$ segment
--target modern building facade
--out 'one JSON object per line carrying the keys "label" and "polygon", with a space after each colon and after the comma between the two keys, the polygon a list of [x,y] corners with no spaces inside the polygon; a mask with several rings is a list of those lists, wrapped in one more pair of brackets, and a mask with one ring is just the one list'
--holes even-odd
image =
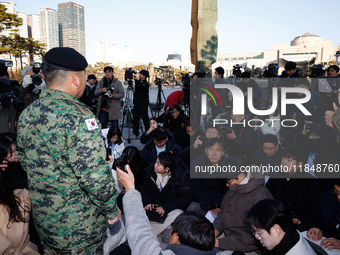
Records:
{"label": "modern building facade", "polygon": [[[13,14],[16,14],[16,4],[12,2],[0,2],[3,6],[4,4],[7,9],[6,12]],[[0,35],[5,36],[9,36],[9,35],[11,32],[11,30],[6,29],[4,30],[0,33]]]}
{"label": "modern building facade", "polygon": [[181,55],[176,53],[177,52],[175,52],[168,54],[168,56],[167,61],[172,60],[177,60],[182,61],[182,57]]}
{"label": "modern building facade", "polygon": [[59,47],[59,43],[58,24],[58,13],[56,10],[49,8],[45,7],[41,7],[40,10],[40,40],[41,42],[46,44],[46,51],[47,51],[55,47]]}
{"label": "modern building facade", "polygon": [[18,18],[19,16],[22,20],[23,24],[20,26],[18,28],[19,31],[18,32],[20,36],[24,38],[28,38],[28,15],[25,13],[21,12],[17,12]]}
{"label": "modern building facade", "polygon": [[71,2],[64,3],[58,4],[58,17],[59,33],[59,37],[60,47],[69,47],[75,49],[85,57],[86,57],[85,42],[85,24],[84,11],[84,7],[78,4]]}
{"label": "modern building facade", "polygon": [[104,62],[111,63],[116,66],[121,62],[131,62],[133,58],[133,54],[132,49],[126,46],[120,46],[113,44],[111,44],[103,40],[102,40],[95,42],[95,61],[98,62]]}
{"label": "modern building facade", "polygon": [[303,68],[310,67],[315,64],[323,63],[327,63],[335,60],[335,56],[336,51],[340,50],[340,47],[336,46],[332,46],[332,41],[323,39],[319,36],[308,33],[296,37],[291,41],[290,46],[285,43],[276,43],[273,45],[273,49],[261,52],[233,54],[217,54],[217,62],[212,65],[213,71],[217,66],[222,66],[226,72],[225,76],[231,76],[232,74],[233,66],[237,64],[244,66],[248,66],[251,70],[252,66],[261,67],[267,66],[272,63],[279,65],[279,75],[284,69],[285,64],[289,61],[293,61],[297,63],[297,66]]}
{"label": "modern building facade", "polygon": [[36,40],[40,41],[40,16],[36,14],[32,14],[28,16],[28,37],[33,39]]}

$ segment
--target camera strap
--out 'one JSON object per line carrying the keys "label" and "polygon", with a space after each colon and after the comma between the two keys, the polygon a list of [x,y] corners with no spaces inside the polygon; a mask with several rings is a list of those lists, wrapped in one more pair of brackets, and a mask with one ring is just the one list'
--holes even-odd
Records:
{"label": "camera strap", "polygon": [[8,120],[8,132],[11,132],[12,130],[11,131],[12,127],[12,119],[10,114],[9,113]]}
{"label": "camera strap", "polygon": [[26,94],[26,100],[27,106],[31,104],[30,94],[28,91]]}

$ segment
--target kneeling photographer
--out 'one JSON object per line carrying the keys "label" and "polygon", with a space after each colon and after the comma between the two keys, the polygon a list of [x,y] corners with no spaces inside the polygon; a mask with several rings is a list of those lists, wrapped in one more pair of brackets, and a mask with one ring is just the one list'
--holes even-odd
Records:
{"label": "kneeling photographer", "polygon": [[149,84],[146,80],[149,76],[149,72],[146,70],[141,70],[139,73],[139,79],[138,81],[136,75],[134,75],[135,85],[134,96],[133,101],[134,107],[132,112],[133,114],[133,133],[137,138],[139,135],[139,123],[140,119],[142,119],[146,130],[150,129],[148,112],[149,100]]}
{"label": "kneeling photographer", "polygon": [[29,66],[25,68],[21,71],[21,75],[23,79],[23,80],[20,87],[19,85],[18,91],[19,95],[18,94],[19,99],[23,101],[25,103],[25,107],[26,107],[39,98],[40,94],[40,92],[46,88],[46,84],[41,74],[41,63],[37,62],[33,62],[33,66]]}
{"label": "kneeling photographer", "polygon": [[24,109],[25,107],[24,103],[17,98],[19,83],[14,80],[9,80],[8,75],[7,68],[12,66],[12,61],[0,60],[0,124],[1,122],[0,129],[0,133],[8,132],[12,132],[16,133],[18,118],[20,114]]}
{"label": "kneeling photographer", "polygon": [[180,106],[180,105],[177,104],[170,107],[167,107],[166,112],[159,116],[158,119],[159,123],[163,123],[163,127],[170,131],[174,134],[176,140],[182,130],[182,125],[181,127],[182,119],[184,118],[188,118],[183,112]]}

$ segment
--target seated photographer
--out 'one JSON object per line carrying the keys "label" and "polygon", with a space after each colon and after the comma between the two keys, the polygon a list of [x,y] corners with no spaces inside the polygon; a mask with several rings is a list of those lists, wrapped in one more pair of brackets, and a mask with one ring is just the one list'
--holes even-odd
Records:
{"label": "seated photographer", "polygon": [[123,199],[123,203],[125,215],[126,233],[129,244],[134,254],[153,255],[163,254],[172,255],[188,255],[192,254],[199,255],[212,255],[217,254],[213,251],[214,243],[214,237],[212,224],[208,220],[201,216],[193,213],[183,213],[176,218],[172,224],[172,228],[169,240],[169,244],[165,250],[162,249],[156,237],[152,232],[152,229],[144,210],[140,193],[134,189],[134,177],[128,165],[126,168],[127,172],[117,169],[119,182],[125,187],[126,193]]}
{"label": "seated photographer", "polygon": [[[225,182],[223,179],[211,178],[204,178],[194,179],[190,179],[193,192],[194,200],[188,207],[186,211],[194,211],[204,215],[210,210],[216,215],[218,211],[221,207],[221,203],[228,189],[225,184]],[[194,171],[195,166],[209,166],[213,165],[216,166],[217,164],[221,166],[228,165],[229,162],[227,157],[225,157],[225,151],[226,147],[223,139],[215,138],[207,139],[205,146],[205,154],[200,156],[194,160],[192,162],[190,166],[192,168],[191,171]]]}
{"label": "seated photographer", "polygon": [[133,100],[134,107],[132,111],[133,117],[133,133],[137,138],[139,135],[139,125],[140,119],[142,119],[146,131],[150,128],[149,123],[148,109],[149,103],[149,84],[146,80],[149,76],[149,72],[146,70],[141,70],[139,73],[139,81],[134,74],[135,86]]}
{"label": "seated photographer", "polygon": [[118,122],[121,117],[120,102],[124,95],[124,89],[122,83],[118,79],[114,77],[114,69],[110,66],[106,66],[104,69],[105,76],[100,80],[95,91],[93,96],[98,97],[98,103],[96,116],[99,120],[102,126],[102,128],[106,128],[109,120],[112,126],[118,127]]}
{"label": "seated photographer", "polygon": [[253,127],[248,126],[247,122],[251,117],[251,115],[232,115],[233,125],[225,135],[228,149],[229,147],[231,156],[241,157],[241,156],[247,160],[251,154],[258,146],[258,140],[257,135]]}
{"label": "seated photographer", "polygon": [[111,127],[108,129],[102,129],[101,131],[103,136],[106,138],[105,141],[106,148],[110,149],[111,151],[111,155],[113,159],[114,160],[120,157],[122,154],[125,147],[124,141],[125,142],[124,138],[122,136],[120,129],[117,127]]}
{"label": "seated photographer", "polygon": [[327,69],[327,76],[334,76],[332,77],[336,76],[339,76],[339,67],[336,65],[330,65]]}
{"label": "seated photographer", "polygon": [[[276,136],[278,140],[279,144],[280,142],[280,133],[281,127],[279,110],[277,107],[276,110],[271,114],[267,116],[255,116],[254,119],[261,119],[265,123],[260,127],[253,128],[257,131],[257,133],[259,140],[262,143],[263,136],[268,134],[272,134]],[[272,102],[269,102],[266,108],[267,110],[271,108],[272,106]]]}
{"label": "seated photographer", "polygon": [[183,117],[187,117],[188,118],[183,112],[180,106],[176,104],[170,107],[167,107],[166,112],[160,115],[158,118],[159,123],[163,123],[163,127],[172,132],[175,138],[176,139],[182,129],[181,124]]}
{"label": "seated photographer", "polygon": [[[40,92],[46,88],[46,84],[44,80],[44,77],[42,73],[39,68],[37,69],[32,66],[28,66],[21,71],[22,82],[18,89],[18,99],[24,102],[26,107],[39,98]],[[38,73],[34,73],[34,71],[36,72]]]}
{"label": "seated photographer", "polygon": [[155,164],[149,166],[146,170],[147,174],[142,183],[141,188],[141,194],[145,210],[153,210],[157,212],[162,216],[166,216],[164,223],[155,222],[151,222],[153,229],[153,233],[157,236],[162,233],[165,229],[169,227],[176,217],[184,211],[192,200],[192,191],[188,174],[188,170],[183,162],[179,160],[177,161],[173,152],[167,151],[159,153],[159,154]]}
{"label": "seated photographer", "polygon": [[[303,104],[302,105],[313,115],[311,116],[307,116],[303,113],[300,110],[294,113],[293,118],[298,121],[300,129],[304,124],[304,121],[307,120],[320,124],[320,128],[322,132],[326,130],[326,124],[324,118],[325,109],[324,111],[324,104],[321,95],[310,87],[310,85],[309,81],[305,78],[297,78],[299,79],[295,79],[295,87],[298,88],[302,88],[308,90],[311,94],[311,99],[307,102]],[[305,94],[301,93],[297,93],[299,97],[305,97]]]}
{"label": "seated photographer", "polygon": [[203,136],[203,132],[199,125],[194,121],[188,119],[184,121],[184,128],[179,135],[176,140],[176,143],[184,149],[190,146],[191,145],[191,141],[195,141],[198,136]]}
{"label": "seated photographer", "polygon": [[256,149],[253,153],[251,157],[250,162],[258,166],[270,166],[268,165],[275,166],[280,166],[281,164],[282,159],[283,155],[283,151],[282,147],[278,142],[278,140],[276,136],[272,134],[268,134],[263,137],[262,142],[262,146]]}
{"label": "seated photographer", "polygon": [[282,161],[281,165],[283,170],[279,172],[272,173],[266,186],[276,200],[277,199],[280,201],[292,212],[294,224],[298,230],[303,231],[307,229],[307,218],[309,210],[316,205],[322,193],[321,181],[313,177],[302,169],[305,166],[307,158],[304,152],[303,152],[296,146],[284,148]]}
{"label": "seated photographer", "polygon": [[340,250],[340,230],[339,226],[340,222],[340,179],[335,179],[333,188],[324,192],[319,201],[317,205],[309,211],[309,221],[308,227],[310,228],[307,232],[307,237],[312,240],[316,241],[320,240],[323,236],[327,238],[320,243],[320,245],[329,250],[336,249]]}
{"label": "seated photographer", "polygon": [[305,239],[300,235],[298,231],[293,227],[293,223],[289,209],[283,205],[279,200],[267,199],[259,202],[252,207],[247,214],[247,217],[251,224],[252,232],[255,238],[260,241],[264,249],[264,254],[274,254],[279,255],[283,254],[292,255],[302,254],[307,255],[316,255],[316,254]]}
{"label": "seated photographer", "polygon": [[154,164],[155,163],[159,153],[165,151],[171,151],[176,149],[178,157],[180,157],[180,152],[181,154],[182,149],[180,146],[175,143],[173,137],[169,135],[167,130],[163,127],[159,127],[153,131],[153,140],[148,141],[144,147],[141,152],[142,157],[147,161],[148,165]]}
{"label": "seated photographer", "polygon": [[245,99],[245,105],[246,113],[249,114],[250,112],[247,101],[248,96],[247,93],[247,88],[250,87],[253,89],[252,93],[252,97],[253,105],[255,109],[259,109],[259,102],[262,96],[262,93],[260,88],[258,84],[252,79],[251,80],[251,76],[250,72],[242,72],[241,75],[242,80],[240,84],[240,87],[243,92]]}
{"label": "seated photographer", "polygon": [[232,165],[237,167],[238,173],[227,173],[231,177],[226,180],[226,184],[229,188],[222,202],[221,207],[213,224],[215,229],[215,247],[223,250],[232,251],[240,251],[246,253],[260,250],[259,249],[250,231],[249,226],[246,221],[246,215],[250,208],[259,201],[265,199],[272,198],[272,196],[265,186],[265,181],[262,175],[255,171],[250,171],[242,173],[239,172],[241,165],[241,161],[234,158]]}

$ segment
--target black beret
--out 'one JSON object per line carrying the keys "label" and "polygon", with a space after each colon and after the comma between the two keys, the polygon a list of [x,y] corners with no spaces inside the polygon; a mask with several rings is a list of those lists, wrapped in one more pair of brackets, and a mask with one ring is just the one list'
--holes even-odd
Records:
{"label": "black beret", "polygon": [[53,68],[65,70],[70,71],[84,71],[88,64],[84,56],[83,56],[78,52],[75,50],[71,48],[65,47],[55,47],[48,51],[45,55],[42,62],[47,65]]}

